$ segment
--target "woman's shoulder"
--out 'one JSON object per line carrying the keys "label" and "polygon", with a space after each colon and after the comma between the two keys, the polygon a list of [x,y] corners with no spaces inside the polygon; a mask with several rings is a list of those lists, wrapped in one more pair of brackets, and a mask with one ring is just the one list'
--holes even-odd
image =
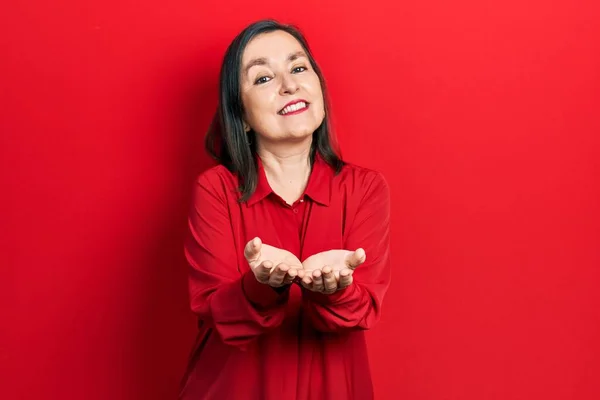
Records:
{"label": "woman's shoulder", "polygon": [[221,181],[228,181],[237,179],[236,175],[229,171],[225,166],[221,164],[217,164],[205,170],[199,174],[195,180],[199,183],[213,183]]}
{"label": "woman's shoulder", "polygon": [[336,180],[343,184],[349,184],[359,190],[364,190],[366,191],[374,189],[387,190],[388,186],[387,180],[381,171],[363,166],[350,162],[346,161],[344,166],[340,172],[336,177]]}
{"label": "woman's shoulder", "polygon": [[235,193],[238,187],[238,180],[237,175],[228,170],[224,165],[218,164],[207,169],[197,175],[195,183],[197,189],[201,189],[209,191],[214,195],[220,195],[227,196],[228,194]]}
{"label": "woman's shoulder", "polygon": [[376,169],[366,167],[352,163],[347,163],[334,181],[332,188],[335,197],[339,198],[345,205],[347,211],[350,215],[362,209],[378,210],[384,212],[388,212],[391,202],[391,192],[387,181],[383,173]]}

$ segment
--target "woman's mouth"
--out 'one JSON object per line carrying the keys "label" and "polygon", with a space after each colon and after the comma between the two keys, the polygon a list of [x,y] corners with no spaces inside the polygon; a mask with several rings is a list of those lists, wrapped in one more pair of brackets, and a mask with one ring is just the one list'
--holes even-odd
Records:
{"label": "woman's mouth", "polygon": [[298,114],[307,110],[309,105],[309,103],[304,101],[298,101],[288,105],[278,112],[278,114],[284,116],[288,116]]}

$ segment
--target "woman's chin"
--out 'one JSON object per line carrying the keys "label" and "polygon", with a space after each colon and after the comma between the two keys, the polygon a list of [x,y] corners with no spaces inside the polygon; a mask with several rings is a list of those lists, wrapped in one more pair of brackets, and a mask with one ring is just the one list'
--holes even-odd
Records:
{"label": "woman's chin", "polygon": [[284,140],[287,140],[296,142],[309,141],[312,137],[312,131],[307,131],[298,133],[296,132],[290,133],[284,137]]}
{"label": "woman's chin", "polygon": [[307,139],[312,137],[312,135],[318,127],[312,124],[304,126],[299,126],[286,132],[283,136],[284,137],[298,139]]}
{"label": "woman's chin", "polygon": [[313,131],[305,130],[301,131],[296,131],[280,133],[276,135],[262,136],[261,139],[270,142],[299,142],[311,139]]}

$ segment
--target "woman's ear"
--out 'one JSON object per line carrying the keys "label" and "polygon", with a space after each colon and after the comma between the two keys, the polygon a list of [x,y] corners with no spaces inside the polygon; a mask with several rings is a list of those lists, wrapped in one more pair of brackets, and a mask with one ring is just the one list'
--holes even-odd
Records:
{"label": "woman's ear", "polygon": [[243,124],[243,125],[245,132],[249,132],[251,128],[250,127],[244,119]]}

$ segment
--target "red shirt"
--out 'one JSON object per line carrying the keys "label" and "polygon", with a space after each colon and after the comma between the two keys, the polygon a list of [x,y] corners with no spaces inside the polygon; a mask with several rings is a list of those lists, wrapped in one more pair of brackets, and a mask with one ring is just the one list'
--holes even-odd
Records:
{"label": "red shirt", "polygon": [[[270,188],[261,161],[257,158],[259,178],[257,189],[247,202],[239,203],[238,178],[223,166],[212,167],[198,177],[194,192],[194,203],[189,218],[189,233],[184,252],[190,265],[189,285],[192,311],[199,317],[199,333],[182,386],[181,399],[298,400],[372,399],[373,395],[364,331],[372,327],[380,317],[382,300],[390,282],[390,264],[389,241],[390,209],[389,189],[383,176],[378,172],[347,163],[338,175],[317,155],[304,194],[291,207]],[[365,249],[366,261],[355,270],[353,285],[330,295],[311,292],[296,284],[281,292],[257,281],[244,258],[243,249],[247,242],[257,235],[264,243],[288,250],[302,260],[316,253],[333,249],[355,250],[361,247]]]}

